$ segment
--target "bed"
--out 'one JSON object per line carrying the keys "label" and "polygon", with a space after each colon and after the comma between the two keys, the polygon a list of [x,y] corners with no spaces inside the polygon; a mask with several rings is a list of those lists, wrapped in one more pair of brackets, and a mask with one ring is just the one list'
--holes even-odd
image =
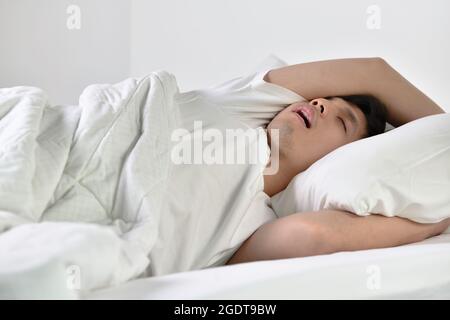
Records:
{"label": "bed", "polygon": [[399,247],[340,253],[311,257],[254,262],[179,273],[150,278],[138,279],[119,286],[95,291],[83,297],[83,299],[290,299],[450,299],[450,234],[443,234],[424,241]]}

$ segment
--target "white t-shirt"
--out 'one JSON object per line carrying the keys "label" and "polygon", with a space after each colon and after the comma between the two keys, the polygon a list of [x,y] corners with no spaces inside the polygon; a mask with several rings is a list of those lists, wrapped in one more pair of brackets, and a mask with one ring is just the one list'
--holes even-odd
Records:
{"label": "white t-shirt", "polygon": [[[146,274],[152,276],[222,265],[227,261],[247,238],[263,224],[277,218],[270,206],[270,198],[263,191],[263,172],[270,155],[266,134],[263,129],[278,112],[291,103],[305,99],[286,88],[263,81],[265,74],[271,69],[282,66],[279,61],[274,61],[261,70],[247,76],[233,79],[220,85],[201,90],[180,93],[174,98],[179,115],[178,127],[182,128],[173,143],[177,150],[195,150],[193,144],[206,136],[197,135],[212,129],[226,137],[226,130],[252,130],[254,135],[245,146],[236,152],[256,152],[259,156],[259,161],[250,163],[249,159],[244,163],[208,164],[204,161],[200,163],[176,163],[172,160],[167,190],[163,203],[158,239],[150,254],[150,265]],[[191,162],[195,162],[194,156],[190,155]],[[203,151],[208,143],[203,142]]]}

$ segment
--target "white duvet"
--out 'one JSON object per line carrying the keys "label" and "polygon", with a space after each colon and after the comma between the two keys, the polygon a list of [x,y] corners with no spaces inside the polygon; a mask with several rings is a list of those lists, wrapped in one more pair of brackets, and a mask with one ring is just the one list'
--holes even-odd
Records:
{"label": "white duvet", "polygon": [[[164,71],[157,71],[141,79],[128,79],[115,85],[92,85],[84,90],[77,106],[50,106],[44,91],[31,87],[17,87],[0,90],[0,293],[9,297],[32,295],[36,286],[45,285],[50,290],[40,287],[38,292],[61,293],[65,288],[58,288],[61,279],[67,279],[67,289],[89,290],[117,284],[142,274],[148,264],[148,254],[156,239],[162,193],[166,179],[170,153],[167,133],[173,128],[172,99],[178,88],[172,75]],[[27,279],[27,274],[35,283],[35,287],[29,285],[21,287],[20,279]]]}

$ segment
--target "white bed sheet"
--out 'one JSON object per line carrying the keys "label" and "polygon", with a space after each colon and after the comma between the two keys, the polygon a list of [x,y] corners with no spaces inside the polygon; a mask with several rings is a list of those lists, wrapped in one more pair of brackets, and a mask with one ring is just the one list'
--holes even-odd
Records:
{"label": "white bed sheet", "polygon": [[120,286],[96,291],[84,297],[86,299],[450,299],[450,234],[444,234],[418,243],[392,248],[347,252],[312,257],[254,262],[173,274],[157,277],[134,280]]}

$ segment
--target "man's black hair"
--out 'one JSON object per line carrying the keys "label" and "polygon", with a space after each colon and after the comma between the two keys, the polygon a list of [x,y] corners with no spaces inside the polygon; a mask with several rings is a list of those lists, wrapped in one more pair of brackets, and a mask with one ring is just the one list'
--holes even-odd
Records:
{"label": "man's black hair", "polygon": [[371,95],[349,95],[347,96],[337,96],[337,98],[340,98],[347,102],[356,106],[363,112],[366,119],[367,125],[366,137],[373,136],[384,132],[386,127],[387,117],[387,110],[385,105],[379,100],[375,97]]}

